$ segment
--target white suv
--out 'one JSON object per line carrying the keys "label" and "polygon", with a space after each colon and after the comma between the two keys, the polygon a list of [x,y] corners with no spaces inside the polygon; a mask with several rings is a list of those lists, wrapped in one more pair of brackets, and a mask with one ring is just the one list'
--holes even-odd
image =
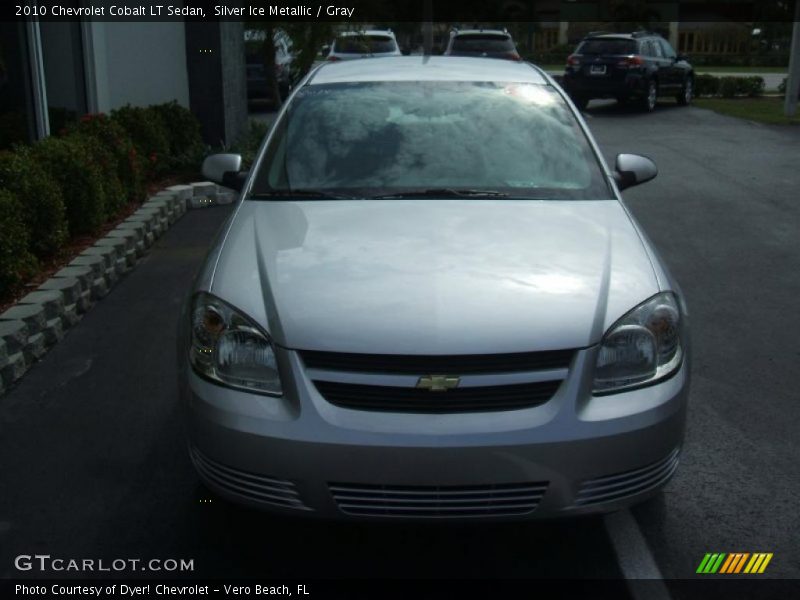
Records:
{"label": "white suv", "polygon": [[371,57],[401,56],[401,53],[394,34],[391,30],[368,30],[366,31],[355,31],[340,33],[332,44],[326,60],[331,61],[347,60]]}
{"label": "white suv", "polygon": [[444,54],[448,56],[468,56],[521,60],[511,36],[506,30],[499,30],[481,29],[461,30],[454,28],[450,34],[449,42]]}

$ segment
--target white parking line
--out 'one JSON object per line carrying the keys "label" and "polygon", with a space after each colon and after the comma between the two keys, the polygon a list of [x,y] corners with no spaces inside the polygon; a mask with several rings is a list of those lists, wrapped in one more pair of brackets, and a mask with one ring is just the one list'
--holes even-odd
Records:
{"label": "white parking line", "polygon": [[[618,564],[624,576],[628,582],[629,591],[636,600],[670,600],[670,596],[660,571],[651,553],[643,534],[630,511],[627,509],[604,516],[604,523],[616,555]],[[639,580],[649,580],[644,583]]]}

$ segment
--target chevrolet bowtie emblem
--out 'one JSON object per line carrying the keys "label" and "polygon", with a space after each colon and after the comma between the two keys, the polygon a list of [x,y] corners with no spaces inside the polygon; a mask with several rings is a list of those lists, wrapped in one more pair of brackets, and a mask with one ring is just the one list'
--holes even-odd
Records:
{"label": "chevrolet bowtie emblem", "polygon": [[459,377],[440,375],[430,375],[426,376],[420,377],[416,386],[418,388],[427,389],[431,391],[444,391],[458,387],[460,381]]}

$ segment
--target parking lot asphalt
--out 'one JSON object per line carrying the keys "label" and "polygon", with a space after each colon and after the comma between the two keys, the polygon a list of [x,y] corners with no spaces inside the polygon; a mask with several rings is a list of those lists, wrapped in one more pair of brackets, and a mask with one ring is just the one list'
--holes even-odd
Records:
{"label": "parking lot asphalt", "polygon": [[[215,501],[197,482],[186,453],[175,384],[175,326],[180,303],[209,244],[230,208],[217,207],[190,212],[157,243],[140,265],[0,401],[0,577],[38,576],[14,571],[13,556],[25,554],[114,559],[123,557],[195,559],[193,577],[249,575],[263,577],[618,577],[623,574],[602,518],[515,525],[352,525],[278,518]],[[774,128],[664,103],[651,116],[622,110],[613,104],[590,104],[586,118],[609,161],[620,151],[648,154],[659,164],[660,176],[651,183],[625,192],[625,199],[682,285],[690,306],[694,349],[694,376],[684,462],[662,497],[632,510],[660,571],[668,578],[692,577],[705,552],[774,552],[767,577],[800,577],[797,499],[800,495],[796,366],[800,352],[797,339],[800,281],[799,130]]]}
{"label": "parking lot asphalt", "polygon": [[693,572],[705,552],[774,552],[768,571],[771,577],[800,578],[797,532],[800,528],[797,500],[800,495],[800,412],[797,369],[800,347],[797,336],[800,319],[796,308],[800,294],[800,202],[800,129],[766,126],[664,101],[651,116],[622,109],[612,102],[589,104],[588,123],[609,162],[619,152],[642,153],[654,159],[661,173],[653,182],[624,192],[625,199],[683,288],[689,307],[694,356],[692,389],[683,464],[661,500],[633,510],[665,577],[683,577]]}
{"label": "parking lot asphalt", "polygon": [[231,207],[218,207],[190,212],[161,239],[143,262],[25,377],[20,386],[0,400],[0,489],[7,491],[0,495],[0,577],[33,575],[14,571],[12,558],[22,553],[114,559],[121,557],[187,558],[195,561],[194,576],[393,577],[460,577],[467,573],[501,577],[552,576],[614,577],[620,575],[601,519],[523,526],[351,525],[279,518],[217,502],[197,481],[187,454],[176,395],[175,364],[175,331],[180,304],[213,236]]}

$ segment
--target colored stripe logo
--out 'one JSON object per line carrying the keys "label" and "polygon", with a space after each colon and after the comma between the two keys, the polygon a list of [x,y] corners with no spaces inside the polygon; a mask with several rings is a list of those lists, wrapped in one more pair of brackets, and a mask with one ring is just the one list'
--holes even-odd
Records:
{"label": "colored stripe logo", "polygon": [[773,553],[706,553],[696,571],[699,574],[738,574],[742,573],[749,574],[762,574],[773,557]]}

